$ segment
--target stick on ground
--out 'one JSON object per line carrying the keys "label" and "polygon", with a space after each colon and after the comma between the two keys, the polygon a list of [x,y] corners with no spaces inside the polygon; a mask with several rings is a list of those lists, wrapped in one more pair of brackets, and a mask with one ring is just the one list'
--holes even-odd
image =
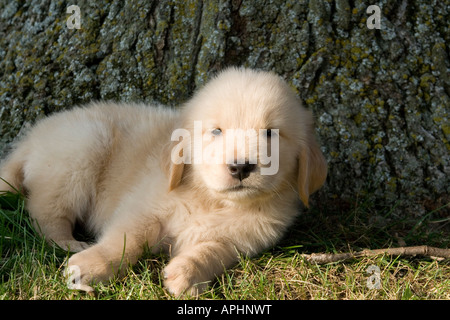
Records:
{"label": "stick on ground", "polygon": [[341,253],[334,254],[332,253],[328,253],[304,255],[304,256],[309,262],[313,262],[319,264],[323,264],[337,262],[362,257],[368,257],[383,254],[395,256],[414,256],[418,255],[425,256],[433,258],[450,259],[450,249],[443,249],[424,245],[422,246],[404,247],[369,250],[365,250],[357,252]]}

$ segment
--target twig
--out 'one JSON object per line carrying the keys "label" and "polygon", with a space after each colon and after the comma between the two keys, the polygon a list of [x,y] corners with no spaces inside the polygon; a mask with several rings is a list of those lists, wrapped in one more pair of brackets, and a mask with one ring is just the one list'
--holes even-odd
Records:
{"label": "twig", "polygon": [[357,252],[341,253],[336,254],[328,253],[317,254],[303,255],[309,262],[313,262],[319,264],[323,264],[337,262],[362,257],[369,257],[378,255],[383,254],[395,256],[414,256],[418,255],[432,257],[430,258],[445,259],[450,259],[450,249],[444,249],[422,245],[424,246],[405,247],[391,248],[371,250],[365,250]]}

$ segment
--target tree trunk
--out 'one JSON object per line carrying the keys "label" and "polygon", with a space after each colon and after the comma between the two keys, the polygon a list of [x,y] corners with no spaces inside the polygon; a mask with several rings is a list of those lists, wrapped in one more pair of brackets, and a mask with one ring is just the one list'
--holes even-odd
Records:
{"label": "tree trunk", "polygon": [[180,104],[191,96],[192,92],[217,71],[229,65],[238,65],[274,71],[288,81],[317,119],[317,133],[329,164],[329,176],[326,186],[314,197],[325,207],[365,197],[377,207],[405,213],[421,214],[449,203],[450,177],[450,81],[449,77],[450,9],[449,1],[435,0],[394,1],[388,0],[372,1],[380,7],[380,29],[368,29],[367,2],[356,0],[301,0],[281,1],[242,0],[168,1],[114,0],[99,4],[88,1],[76,1],[80,14],[80,29],[67,27],[74,17],[72,11],[66,12],[72,2],[50,0],[44,1],[18,1],[0,0],[0,146],[5,154],[9,144],[24,126],[47,114],[96,99],[112,99],[120,101],[157,101],[172,105]]}

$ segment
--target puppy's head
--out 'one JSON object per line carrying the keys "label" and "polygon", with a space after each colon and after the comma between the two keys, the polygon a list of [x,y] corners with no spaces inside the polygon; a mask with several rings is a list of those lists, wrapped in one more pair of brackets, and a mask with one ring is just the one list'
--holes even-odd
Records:
{"label": "puppy's head", "polygon": [[190,165],[189,181],[195,185],[204,185],[214,198],[248,202],[275,195],[279,196],[296,188],[301,200],[307,206],[310,195],[324,184],[327,172],[326,163],[314,137],[313,118],[310,112],[303,108],[300,102],[290,88],[276,75],[266,72],[232,68],[224,71],[202,88],[185,106],[183,112],[184,125],[172,139],[178,141],[172,151],[170,175],[170,189],[176,188],[182,179],[185,165]]}

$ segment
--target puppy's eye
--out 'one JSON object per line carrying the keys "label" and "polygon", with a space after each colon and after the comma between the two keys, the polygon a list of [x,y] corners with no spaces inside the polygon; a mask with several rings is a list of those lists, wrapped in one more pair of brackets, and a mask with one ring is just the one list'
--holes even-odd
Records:
{"label": "puppy's eye", "polygon": [[279,134],[279,129],[262,129],[260,130],[262,137],[263,137],[267,139],[276,138],[278,138]]}
{"label": "puppy's eye", "polygon": [[218,136],[222,134],[222,130],[219,128],[215,128],[217,129],[214,129],[210,132],[213,134],[211,135]]}

